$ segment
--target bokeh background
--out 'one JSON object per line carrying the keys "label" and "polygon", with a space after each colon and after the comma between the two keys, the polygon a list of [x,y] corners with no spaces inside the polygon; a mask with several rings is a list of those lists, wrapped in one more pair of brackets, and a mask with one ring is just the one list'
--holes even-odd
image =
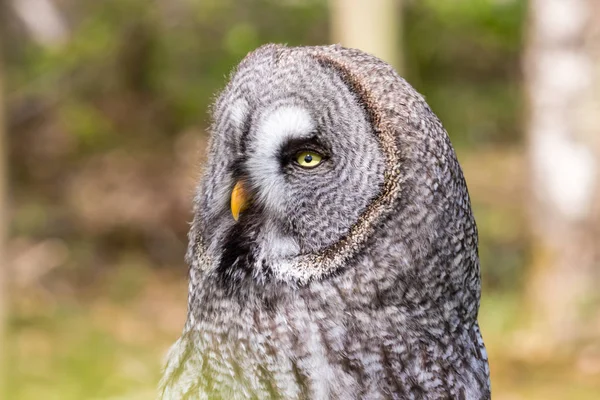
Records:
{"label": "bokeh background", "polygon": [[0,139],[0,238],[0,317],[4,399],[153,399],[164,353],[182,330],[186,310],[187,268],[183,261],[194,186],[203,164],[211,100],[225,83],[227,74],[249,50],[267,42],[307,45],[340,43],[370,51],[394,64],[427,101],[446,126],[466,175],[479,231],[483,284],[480,323],[490,355],[494,399],[600,399],[600,1],[588,0],[174,0],[7,0],[0,2]]}

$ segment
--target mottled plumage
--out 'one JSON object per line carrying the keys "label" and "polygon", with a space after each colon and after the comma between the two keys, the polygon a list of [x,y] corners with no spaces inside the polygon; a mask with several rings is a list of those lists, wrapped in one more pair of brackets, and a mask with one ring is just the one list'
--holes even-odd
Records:
{"label": "mottled plumage", "polygon": [[[291,48],[268,44],[251,53],[241,62],[215,105],[208,163],[195,200],[195,214],[187,257],[190,268],[189,307],[184,333],[170,351],[159,393],[162,399],[488,399],[490,385],[487,358],[477,321],[480,293],[477,232],[463,175],[445,130],[420,95],[385,62],[362,52],[336,46]],[[241,180],[245,182],[253,202],[236,223],[228,209],[233,186]],[[321,165],[307,170],[294,163],[293,155],[307,147],[324,155]]]}

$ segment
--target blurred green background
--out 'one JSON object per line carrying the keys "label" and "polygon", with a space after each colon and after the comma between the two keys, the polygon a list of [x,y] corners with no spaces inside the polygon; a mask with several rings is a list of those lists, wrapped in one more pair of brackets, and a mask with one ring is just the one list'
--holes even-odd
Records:
{"label": "blurred green background", "polygon": [[[194,187],[203,163],[210,106],[216,92],[224,86],[228,72],[252,49],[269,41],[303,46],[331,43],[330,10],[325,0],[161,0],[28,0],[3,3],[0,18],[9,175],[8,206],[10,221],[6,251],[10,288],[6,354],[8,399],[153,399],[164,353],[182,330],[186,310],[187,270],[184,260]],[[523,305],[532,245],[527,227],[526,104],[522,67],[528,9],[526,1],[506,0],[415,1],[405,1],[402,13],[402,74],[425,98],[447,128],[466,175],[479,228],[483,286],[480,320],[489,351],[494,399],[597,399],[600,392],[600,358],[597,344],[576,344],[576,351],[538,354],[529,350],[532,339],[521,332],[527,317]],[[58,21],[45,35],[31,29],[25,15],[43,3],[52,5]]]}

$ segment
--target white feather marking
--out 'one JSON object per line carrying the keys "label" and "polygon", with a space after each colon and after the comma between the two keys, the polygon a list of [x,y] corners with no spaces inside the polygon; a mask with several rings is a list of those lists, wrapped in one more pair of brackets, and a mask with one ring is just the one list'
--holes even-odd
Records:
{"label": "white feather marking", "polygon": [[243,126],[246,117],[248,112],[248,106],[247,102],[243,99],[237,99],[230,107],[230,119],[235,126],[239,129]]}
{"label": "white feather marking", "polygon": [[261,241],[263,243],[258,258],[267,260],[272,259],[280,259],[298,254],[299,250],[299,246],[297,242],[294,238],[288,236],[284,236],[271,220],[267,220],[267,225],[265,230],[265,234]]}
{"label": "white feather marking", "polygon": [[316,124],[306,109],[295,106],[287,106],[276,109],[265,115],[260,122],[252,145],[247,164],[251,181],[257,192],[258,198],[267,208],[280,213],[285,211],[286,201],[285,181],[281,171],[279,155],[282,146],[291,139],[300,139],[309,137],[314,131]]}

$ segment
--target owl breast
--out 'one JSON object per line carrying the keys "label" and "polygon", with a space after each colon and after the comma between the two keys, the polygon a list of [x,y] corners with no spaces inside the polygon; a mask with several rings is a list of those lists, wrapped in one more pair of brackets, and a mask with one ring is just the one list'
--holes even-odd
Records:
{"label": "owl breast", "polygon": [[[399,282],[384,286],[365,273],[349,276],[341,276],[301,289],[282,286],[239,292],[234,296],[217,280],[207,282],[206,291],[195,301],[212,303],[221,296],[218,307],[208,307],[195,317],[196,327],[184,335],[171,351],[170,359],[175,360],[171,374],[176,380],[172,388],[166,383],[164,398],[299,399],[423,399],[448,398],[481,399],[487,396],[486,356],[477,325],[468,326],[439,322],[460,311],[449,312],[448,307],[433,311],[430,304],[419,304]],[[184,397],[180,397],[181,381],[190,382]],[[365,296],[358,300],[354,287],[359,284]],[[361,262],[367,268],[373,262],[365,256]],[[401,295],[405,297],[403,306],[397,305]]]}

